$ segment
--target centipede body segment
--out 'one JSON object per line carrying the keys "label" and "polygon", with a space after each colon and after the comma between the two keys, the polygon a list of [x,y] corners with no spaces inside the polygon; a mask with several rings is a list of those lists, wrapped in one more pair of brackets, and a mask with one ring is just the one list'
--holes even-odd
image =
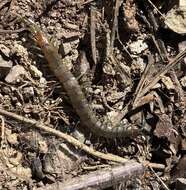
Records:
{"label": "centipede body segment", "polygon": [[95,114],[92,110],[80,86],[78,82],[71,72],[63,62],[60,55],[59,56],[58,51],[48,39],[46,35],[40,30],[38,26],[33,23],[30,23],[29,26],[32,33],[37,43],[40,47],[48,63],[50,68],[61,83],[66,91],[76,112],[79,116],[82,123],[87,127],[88,127],[91,132],[98,136],[102,136],[107,138],[111,138],[131,136],[135,136],[141,133],[137,126],[128,123],[128,124],[124,125],[124,126],[119,123],[115,126],[111,126],[111,124],[109,123],[105,125],[97,118]]}

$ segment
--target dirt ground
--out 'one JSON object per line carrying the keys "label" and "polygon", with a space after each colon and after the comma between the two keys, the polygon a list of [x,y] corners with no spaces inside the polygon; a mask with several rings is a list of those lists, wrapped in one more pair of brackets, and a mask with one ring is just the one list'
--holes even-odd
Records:
{"label": "dirt ground", "polygon": [[[186,75],[186,50],[186,27],[171,24],[173,17],[169,13],[173,10],[186,21],[186,11],[179,11],[185,2],[174,0],[145,1],[128,0],[10,0],[0,0],[0,135],[0,189],[15,190],[46,190],[53,189],[68,190],[85,189],[132,190],[143,189],[148,190],[167,189],[186,189]],[[70,90],[70,95],[59,79],[70,70],[78,81],[91,109],[89,119],[95,114],[98,121],[116,131],[116,127],[127,130],[121,135],[106,135],[101,130],[94,131],[89,120],[82,122],[84,118],[76,110],[82,110],[74,104],[79,100],[75,92],[76,88]],[[53,57],[51,63],[49,59],[52,55],[46,43],[42,46],[42,38],[38,38],[30,29],[34,24],[38,25],[40,34],[45,35],[58,58]],[[67,72],[60,72],[60,65],[56,71],[49,68],[49,64],[55,64],[59,57],[67,70]],[[78,100],[71,102],[71,97]],[[136,134],[135,129],[140,132]]]}

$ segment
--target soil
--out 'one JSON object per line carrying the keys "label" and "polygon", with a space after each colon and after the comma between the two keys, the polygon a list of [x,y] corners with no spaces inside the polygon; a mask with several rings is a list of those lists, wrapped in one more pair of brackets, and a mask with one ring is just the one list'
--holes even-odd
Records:
{"label": "soil", "polygon": [[[129,179],[125,179],[115,182],[113,176],[113,182],[107,187],[101,184],[100,180],[92,188],[84,187],[84,189],[186,189],[186,115],[185,111],[186,105],[186,80],[185,76],[186,62],[183,55],[181,61],[177,55],[185,49],[185,34],[179,34],[167,27],[157,9],[164,14],[171,10],[177,2],[160,0],[156,1],[116,0],[102,0],[98,1],[84,0],[1,0],[0,5],[0,110],[5,110],[41,123],[51,128],[73,137],[85,145],[105,154],[110,153],[126,159],[130,162],[135,160],[145,166],[142,176],[132,172]],[[1,131],[0,158],[0,189],[14,190],[48,189],[60,181],[59,189],[63,189],[63,184],[84,175],[88,176],[94,172],[113,167],[117,164],[106,159],[102,159],[86,152],[63,139],[41,129],[37,129],[22,121],[0,114]],[[79,82],[93,110],[101,121],[113,123],[118,122],[118,114],[124,112],[121,123],[122,126],[127,122],[135,125],[144,131],[140,136],[110,139],[102,137],[91,132],[87,127],[82,125],[62,85],[48,66],[47,60],[33,35],[23,21],[26,17],[38,26],[47,36],[58,52],[64,62],[72,72]],[[173,67],[167,69],[167,65],[173,63]],[[78,187],[73,189],[83,189]]]}

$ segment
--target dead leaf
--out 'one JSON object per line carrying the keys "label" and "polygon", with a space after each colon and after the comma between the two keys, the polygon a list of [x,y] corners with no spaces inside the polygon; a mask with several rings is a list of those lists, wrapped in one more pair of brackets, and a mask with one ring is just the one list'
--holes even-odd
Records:
{"label": "dead leaf", "polygon": [[161,114],[160,116],[159,114],[159,120],[156,126],[156,128],[154,132],[154,135],[158,137],[159,138],[166,138],[170,143],[170,148],[173,153],[176,153],[178,149],[178,146],[180,142],[180,139],[177,132],[174,128],[172,122],[170,117],[169,119],[169,116],[165,114]]}
{"label": "dead leaf", "polygon": [[182,6],[183,7],[175,7],[168,12],[165,18],[165,24],[172,30],[177,33],[182,34],[186,34],[186,7]]}

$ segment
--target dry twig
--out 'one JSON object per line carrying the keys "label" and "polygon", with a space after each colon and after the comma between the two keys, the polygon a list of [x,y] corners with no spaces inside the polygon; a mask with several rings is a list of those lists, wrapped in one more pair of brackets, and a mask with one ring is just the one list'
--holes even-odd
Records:
{"label": "dry twig", "polygon": [[19,121],[28,124],[30,128],[31,127],[39,129],[47,132],[63,139],[67,142],[73,145],[78,148],[82,149],[83,150],[89,154],[95,156],[95,157],[111,161],[121,163],[126,163],[128,160],[124,158],[120,157],[116,155],[110,154],[109,153],[105,154],[95,150],[92,148],[80,142],[76,139],[69,135],[56,130],[47,126],[42,123],[32,119],[29,119],[11,112],[6,111],[2,109],[0,109],[0,114],[6,117],[8,117]]}
{"label": "dry twig", "polygon": [[96,29],[95,22],[96,16],[95,3],[92,2],[91,4],[90,17],[90,30],[91,46],[92,56],[95,66],[97,62],[96,57],[96,41],[95,36],[96,36],[95,32],[96,34]]}
{"label": "dry twig", "polygon": [[0,9],[2,9],[5,5],[11,1],[12,0],[3,0],[5,1],[1,1],[0,4]]}
{"label": "dry twig", "polygon": [[152,172],[153,172],[156,177],[161,183],[165,190],[170,190],[167,186],[162,180],[155,172],[153,169],[154,168],[149,167]]}
{"label": "dry twig", "polygon": [[153,59],[152,55],[149,55],[148,58],[148,64],[145,69],[142,76],[141,77],[141,78],[136,89],[134,103],[133,102],[133,107],[136,107],[136,103],[138,102],[140,95],[141,91],[143,90],[143,86],[144,86],[147,79],[147,77],[150,71],[150,69],[153,63]]}
{"label": "dry twig", "polygon": [[5,126],[4,117],[2,116],[0,116],[1,124],[1,148],[2,148],[5,142]]}
{"label": "dry twig", "polygon": [[44,190],[42,189],[49,190],[54,190],[52,189],[61,190],[75,190],[86,189],[89,187],[95,187],[103,189],[107,188],[121,181],[125,181],[131,178],[137,177],[138,176],[142,176],[144,173],[144,166],[139,163],[133,162],[125,165],[119,166],[105,170],[96,171],[91,173],[87,175],[83,175],[79,177],[73,179],[64,183],[59,182],[45,187],[38,188],[37,190]]}
{"label": "dry twig", "polygon": [[83,3],[78,3],[82,6],[83,5],[86,5],[93,2],[94,1],[96,0],[87,0],[87,1]]}
{"label": "dry twig", "polygon": [[[22,122],[26,124],[30,127],[39,129],[49,133],[55,136],[59,137],[63,139],[67,142],[93,156],[99,158],[119,163],[128,163],[129,161],[129,160],[116,155],[111,154],[109,153],[105,154],[98,151],[80,142],[76,139],[69,135],[61,132],[55,129],[51,128],[47,126],[42,123],[32,119],[27,118],[11,112],[9,112],[1,108],[0,109],[0,115],[11,118],[20,122]],[[145,161],[143,161],[142,164],[144,164],[146,166],[150,166],[154,168],[160,168],[160,169],[164,168],[164,165],[160,164],[152,163]],[[131,162],[133,162],[132,160]]]}
{"label": "dry twig", "polygon": [[21,29],[12,30],[0,29],[0,34],[8,34],[19,33],[24,31],[28,29],[24,28],[19,28]]}
{"label": "dry twig", "polygon": [[142,97],[143,96],[153,88],[161,78],[164,75],[178,63],[186,56],[186,49],[180,53],[168,64],[159,72],[155,75],[151,82],[144,87],[139,96],[140,97]]}
{"label": "dry twig", "polygon": [[118,25],[118,17],[120,4],[120,0],[116,0],[115,7],[114,16],[113,20],[113,24],[111,34],[110,50],[111,55],[112,55],[114,44],[115,37],[116,29]]}

